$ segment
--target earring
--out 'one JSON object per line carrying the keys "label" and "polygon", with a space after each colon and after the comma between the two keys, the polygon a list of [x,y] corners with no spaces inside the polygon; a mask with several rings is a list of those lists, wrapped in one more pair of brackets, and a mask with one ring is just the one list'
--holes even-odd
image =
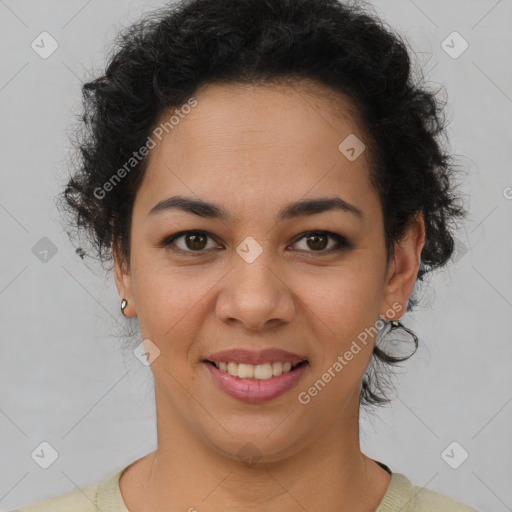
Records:
{"label": "earring", "polygon": [[413,338],[415,346],[415,348],[413,352],[409,357],[411,357],[416,351],[418,349],[419,343],[418,337],[416,335],[413,331],[406,327],[398,320],[393,320],[391,321],[390,322],[390,328],[388,332],[401,328],[402,329],[406,332]]}
{"label": "earring", "polygon": [[403,329],[409,334],[413,337],[416,348],[418,345],[418,338],[413,331],[404,326],[401,322],[397,320],[393,320],[392,322],[391,320],[391,329],[389,330],[395,330],[393,329],[401,328]]}
{"label": "earring", "polygon": [[128,303],[126,299],[122,299],[121,304],[121,310],[122,314],[126,316],[124,312],[124,310]]}

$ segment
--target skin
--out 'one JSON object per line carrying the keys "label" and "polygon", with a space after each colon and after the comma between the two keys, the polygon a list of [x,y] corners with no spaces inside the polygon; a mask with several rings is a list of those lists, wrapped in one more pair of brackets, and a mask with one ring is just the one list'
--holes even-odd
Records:
{"label": "skin", "polygon": [[[313,87],[209,84],[193,94],[198,103],[150,153],[146,175],[137,194],[133,210],[129,264],[120,257],[113,244],[115,278],[120,297],[129,300],[124,314],[137,318],[142,336],[156,345],[161,352],[150,366],[155,378],[158,449],[130,465],[120,479],[120,491],[130,512],[194,510],[201,512],[234,511],[374,511],[382,500],[391,476],[360,450],[358,429],[360,384],[374,348],[374,338],[305,406],[298,402],[297,394],[308,389],[346,351],[359,334],[383,316],[389,320],[401,318],[417,275],[426,230],[421,215],[416,216],[387,267],[380,200],[369,179],[369,151],[350,162],[337,147],[351,133],[365,140],[349,99],[319,85]],[[307,356],[308,365],[297,387],[264,404],[248,404],[229,397],[214,384],[202,361],[211,352],[236,347],[259,349],[276,347]],[[362,211],[363,217],[337,210],[276,222],[273,217],[284,206],[301,198],[340,197]],[[233,215],[230,221],[206,218],[174,209],[148,217],[154,204],[175,194],[216,203]],[[160,244],[166,237],[183,230],[203,230],[212,235],[203,242],[201,255],[182,237],[173,244],[190,253],[181,255]],[[330,231],[346,237],[355,247],[321,255],[337,243],[331,239],[319,248],[300,235],[309,230]],[[249,235],[261,245],[262,254],[251,264],[240,257],[235,248]],[[252,464],[241,461],[236,453],[251,442],[261,459]]]}

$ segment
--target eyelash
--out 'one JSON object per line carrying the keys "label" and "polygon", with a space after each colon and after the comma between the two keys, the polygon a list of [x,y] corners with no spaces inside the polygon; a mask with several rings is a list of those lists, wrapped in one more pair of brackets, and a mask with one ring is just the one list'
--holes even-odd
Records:
{"label": "eyelash", "polygon": [[[309,253],[323,255],[328,255],[345,250],[353,249],[353,244],[344,237],[338,234],[329,231],[315,230],[309,230],[298,236],[292,244],[293,245],[307,237],[314,234],[321,234],[326,235],[335,241],[336,245],[327,250],[313,251],[304,251]],[[188,230],[173,234],[163,240],[159,247],[169,248],[176,240],[188,234],[199,234],[204,235],[214,240],[216,239],[209,233],[205,231],[193,230]],[[196,251],[190,250],[185,250],[178,248],[171,248],[173,252],[194,256],[198,256],[207,252],[209,250],[200,250]]]}

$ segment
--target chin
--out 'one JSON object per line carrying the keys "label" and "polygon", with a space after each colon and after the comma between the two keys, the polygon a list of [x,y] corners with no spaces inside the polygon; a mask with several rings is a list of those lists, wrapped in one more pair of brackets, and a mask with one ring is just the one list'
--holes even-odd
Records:
{"label": "chin", "polygon": [[294,443],[288,436],[285,443],[285,439],[277,437],[271,440],[266,436],[261,434],[252,436],[246,433],[246,435],[231,439],[227,442],[222,443],[215,446],[216,451],[229,459],[236,460],[246,464],[257,464],[274,463],[282,461],[292,456],[297,452],[299,443]]}

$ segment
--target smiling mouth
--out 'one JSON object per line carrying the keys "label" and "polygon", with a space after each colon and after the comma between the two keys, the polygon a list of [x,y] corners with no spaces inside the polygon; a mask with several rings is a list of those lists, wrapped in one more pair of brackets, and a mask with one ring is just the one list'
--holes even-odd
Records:
{"label": "smiling mouth", "polygon": [[224,362],[216,362],[205,360],[205,362],[210,364],[219,370],[232,376],[240,379],[259,380],[269,380],[275,377],[278,377],[284,373],[292,372],[299,367],[306,365],[309,361],[305,360],[293,365],[291,362],[269,362],[255,365],[228,361]]}

